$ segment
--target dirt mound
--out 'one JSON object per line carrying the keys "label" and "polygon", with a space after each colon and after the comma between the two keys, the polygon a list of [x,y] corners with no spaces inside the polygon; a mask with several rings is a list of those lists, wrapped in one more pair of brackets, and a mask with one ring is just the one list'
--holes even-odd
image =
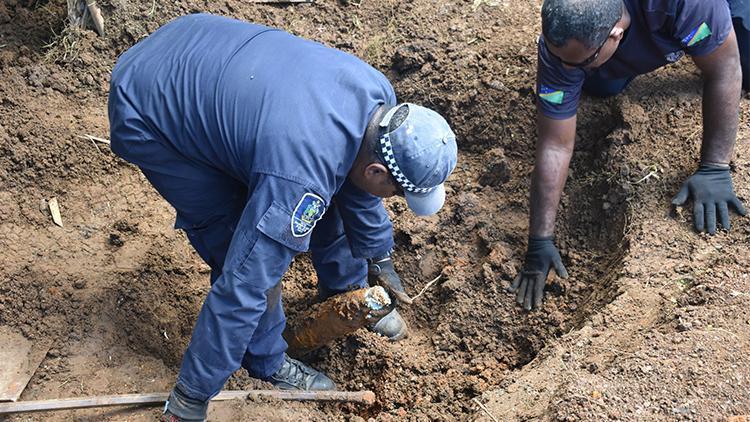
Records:
{"label": "dirt mound", "polygon": [[[66,29],[64,1],[7,1],[0,6],[0,251],[0,324],[17,328],[30,338],[51,337],[55,345],[23,397],[27,399],[167,390],[171,387],[208,284],[207,268],[190,248],[183,234],[172,229],[174,213],[136,170],[84,135],[107,137],[106,103],[110,71],[120,53],[173,17],[194,12],[212,12],[282,28],[358,55],[389,75],[401,100],[428,105],[445,114],[459,136],[459,166],[448,184],[448,204],[437,217],[414,219],[401,198],[385,201],[395,225],[397,268],[411,294],[442,273],[440,281],[403,312],[413,331],[409,338],[394,345],[364,329],[307,357],[347,389],[372,389],[380,398],[375,406],[257,403],[211,406],[213,419],[314,420],[359,419],[464,420],[476,418],[478,397],[505,420],[517,417],[586,419],[725,415],[749,412],[747,390],[730,393],[718,384],[720,376],[734,377],[738,390],[746,371],[736,354],[748,346],[741,323],[747,288],[746,246],[750,238],[747,220],[737,220],[733,233],[710,239],[693,236],[684,217],[668,218],[667,200],[695,165],[700,137],[700,82],[690,66],[678,65],[637,80],[627,94],[611,100],[584,100],[575,153],[558,220],[558,241],[571,278],[550,283],[544,308],[531,314],[520,310],[505,290],[523,260],[527,231],[527,197],[534,150],[534,81],[539,1],[439,3],[423,0],[411,2],[322,2],[287,7],[239,2],[99,2],[105,15],[106,36]],[[286,311],[293,317],[316,300],[315,279],[309,259],[302,255],[283,279]],[[56,414],[53,418],[153,419],[159,411],[128,410],[114,413],[94,410]],[[748,145],[740,143],[736,172],[740,194],[748,197]],[[54,196],[60,201],[64,227],[52,226],[45,203]],[[228,388],[263,388],[240,371],[229,380]],[[695,378],[705,383],[695,395],[716,398],[685,405]],[[678,364],[692,354],[701,356],[701,366]],[[707,376],[703,368],[719,368]]]}

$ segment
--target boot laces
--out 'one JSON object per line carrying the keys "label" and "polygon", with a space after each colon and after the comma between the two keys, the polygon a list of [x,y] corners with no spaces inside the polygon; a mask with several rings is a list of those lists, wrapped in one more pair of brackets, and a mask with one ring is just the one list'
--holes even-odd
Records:
{"label": "boot laces", "polygon": [[311,368],[301,362],[291,358],[287,358],[285,359],[283,371],[285,368],[286,376],[283,378],[287,378],[295,384],[303,384],[306,378],[314,374]]}

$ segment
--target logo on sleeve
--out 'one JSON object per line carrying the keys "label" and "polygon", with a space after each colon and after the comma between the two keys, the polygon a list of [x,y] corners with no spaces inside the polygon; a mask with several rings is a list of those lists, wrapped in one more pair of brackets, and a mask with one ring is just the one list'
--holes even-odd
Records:
{"label": "logo on sleeve", "polygon": [[310,233],[316,224],[322,217],[325,211],[324,200],[317,195],[310,193],[305,193],[296,206],[292,216],[291,223],[292,233],[294,237],[303,237]]}
{"label": "logo on sleeve", "polygon": [[712,32],[708,24],[704,22],[696,28],[681,41],[687,47],[691,47],[712,35]]}
{"label": "logo on sleeve", "polygon": [[559,90],[554,90],[544,85],[541,85],[539,90],[539,94],[538,94],[541,99],[546,101],[552,104],[561,105],[564,99],[564,92]]}

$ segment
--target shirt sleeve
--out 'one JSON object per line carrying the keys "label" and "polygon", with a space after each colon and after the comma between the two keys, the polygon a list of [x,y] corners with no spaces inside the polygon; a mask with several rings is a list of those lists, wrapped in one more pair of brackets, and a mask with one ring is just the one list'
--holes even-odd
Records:
{"label": "shirt sleeve", "polygon": [[673,33],[675,39],[679,40],[687,54],[694,56],[708,55],[724,43],[732,30],[732,22],[728,2],[724,0],[681,0],[675,18]]}
{"label": "shirt sleeve", "polygon": [[333,199],[341,215],[347,237],[354,258],[372,258],[384,255],[394,247],[392,224],[384,207],[382,199],[355,187],[348,179]]}
{"label": "shirt sleeve", "polygon": [[249,342],[266,307],[266,293],[279,283],[294,256],[308,249],[312,228],[325,212],[326,205],[324,199],[300,184],[282,178],[260,174],[259,180],[247,203],[233,237],[221,276],[216,280],[208,294],[198,317],[189,346],[185,353],[177,383],[190,397],[199,400],[207,400],[219,392],[230,375],[239,368]]}
{"label": "shirt sleeve", "polygon": [[544,116],[557,120],[568,119],[576,114],[578,105],[585,76],[585,71],[578,69],[565,69],[559,59],[550,54],[544,44],[544,40],[541,36],[538,43],[538,62],[536,91],[537,95],[537,106]]}

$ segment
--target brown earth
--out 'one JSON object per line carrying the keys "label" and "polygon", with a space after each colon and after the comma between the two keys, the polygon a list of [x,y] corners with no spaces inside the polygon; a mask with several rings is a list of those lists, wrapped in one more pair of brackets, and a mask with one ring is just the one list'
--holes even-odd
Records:
{"label": "brown earth", "polygon": [[[535,47],[540,1],[466,1],[449,4],[427,0],[362,2],[329,0],[294,6],[272,6],[232,0],[222,2],[101,0],[107,35],[65,29],[65,1],[5,0],[0,6],[0,322],[33,339],[53,339],[53,346],[23,395],[24,400],[103,394],[166,391],[172,386],[197,313],[208,286],[208,270],[180,232],[172,230],[173,212],[134,167],[113,156],[106,146],[80,137],[86,134],[108,138],[106,103],[110,70],[121,52],[175,16],[205,11],[275,26],[356,54],[389,75],[401,100],[430,105],[446,115],[459,136],[460,163],[449,183],[449,204],[436,218],[414,219],[400,198],[386,201],[396,226],[397,268],[411,293],[442,272],[444,277],[404,313],[412,326],[412,336],[395,345],[363,330],[313,354],[308,360],[347,389],[373,389],[379,396],[376,406],[236,402],[212,406],[210,417],[216,420],[491,420],[487,411],[499,420],[718,419],[750,413],[750,331],[748,250],[750,219],[734,219],[732,232],[709,237],[691,232],[689,211],[670,215],[669,199],[696,164],[701,138],[700,79],[693,65],[683,63],[637,79],[624,95],[608,100],[585,99],[579,117],[577,146],[560,213],[557,236],[571,278],[551,283],[543,309],[529,313],[518,310],[507,288],[525,251],[529,174],[533,164]],[[298,258],[284,279],[285,303],[291,317],[315,300],[315,279],[307,257]],[[158,409],[86,410],[10,418],[14,420],[154,420]],[[750,129],[743,117],[734,165],[735,182],[740,198],[750,198]],[[55,196],[60,201],[64,228],[53,225],[45,202]],[[264,388],[238,371],[226,388]],[[750,103],[743,99],[744,117]]]}

